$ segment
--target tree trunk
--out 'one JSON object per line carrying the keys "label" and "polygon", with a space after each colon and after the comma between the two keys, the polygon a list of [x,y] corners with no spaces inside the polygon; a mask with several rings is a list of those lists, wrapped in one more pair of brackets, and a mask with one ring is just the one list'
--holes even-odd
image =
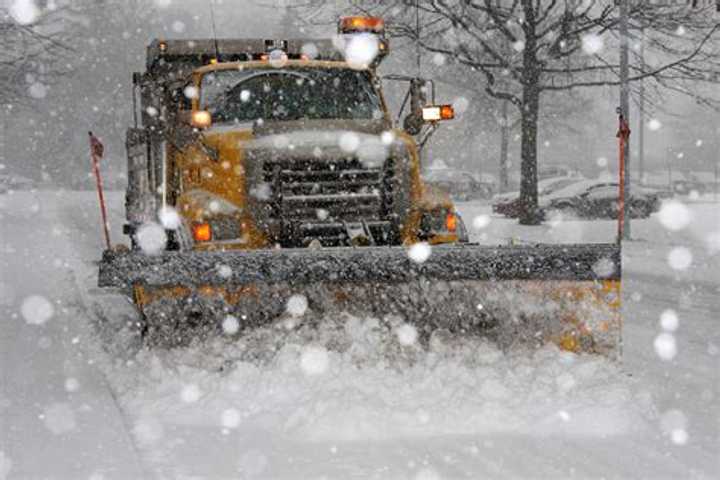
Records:
{"label": "tree trunk", "polygon": [[509,189],[508,162],[508,150],[510,129],[508,115],[508,101],[503,99],[502,108],[502,116],[500,146],[499,185],[500,192],[507,192]]}
{"label": "tree trunk", "polygon": [[539,102],[539,93],[536,83],[524,85],[523,99],[521,117],[521,185],[520,194],[522,210],[519,220],[521,224],[534,225],[541,223],[541,217],[538,204],[537,181],[537,137]]}
{"label": "tree trunk", "polygon": [[521,213],[518,222],[525,225],[537,225],[541,223],[542,217],[538,207],[537,180],[537,135],[540,91],[539,86],[540,69],[537,53],[536,23],[534,5],[533,0],[522,0],[525,17],[523,28],[525,39],[523,54],[523,64],[522,81],[523,93],[521,109],[521,182],[520,195]]}

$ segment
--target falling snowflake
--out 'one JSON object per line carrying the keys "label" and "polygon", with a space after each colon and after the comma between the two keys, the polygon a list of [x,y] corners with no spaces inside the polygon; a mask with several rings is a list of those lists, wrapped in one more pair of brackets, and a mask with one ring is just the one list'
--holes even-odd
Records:
{"label": "falling snowflake", "polygon": [[675,311],[671,309],[666,309],[661,313],[660,320],[660,324],[663,330],[667,332],[673,332],[677,330],[679,324],[679,320],[677,315]]}
{"label": "falling snowflake", "polygon": [[301,54],[306,55],[310,60],[314,59],[319,55],[319,51],[317,45],[313,43],[306,43],[302,45],[301,50]]}
{"label": "falling snowflake", "polygon": [[216,268],[219,276],[225,279],[229,279],[232,275],[232,268],[227,265],[222,264],[218,264]]}
{"label": "falling snowflake", "polygon": [[381,135],[381,141],[384,145],[388,145],[392,144],[395,138],[395,134],[391,131],[387,130],[388,131],[384,131]]}
{"label": "falling snowflake", "polygon": [[316,210],[316,215],[317,219],[321,221],[325,221],[328,218],[329,214],[328,210],[320,208]]}
{"label": "falling snowflake", "polygon": [[592,268],[594,273],[600,278],[605,278],[610,276],[615,270],[615,263],[611,259],[607,258],[602,258],[594,264]]}
{"label": "falling snowflake", "polygon": [[305,296],[300,294],[296,294],[291,296],[288,300],[286,306],[286,310],[291,316],[296,317],[300,317],[304,315],[308,307],[308,301]]}
{"label": "falling snowflake", "polygon": [[22,25],[27,25],[33,23],[38,19],[40,12],[34,0],[14,0],[9,9],[9,12],[12,18],[18,23]]}
{"label": "falling snowflake", "polygon": [[653,344],[656,353],[662,360],[669,361],[675,357],[677,353],[677,347],[675,337],[670,333],[665,332],[658,335],[655,339]]}
{"label": "falling snowflake", "polygon": [[198,88],[192,85],[188,85],[190,86],[185,87],[183,91],[184,94],[187,99],[195,99],[199,98],[199,92]]}
{"label": "falling snowflake", "polygon": [[692,254],[688,248],[682,247],[675,247],[669,252],[668,257],[668,262],[671,267],[675,270],[686,270],[692,263]]}
{"label": "falling snowflake", "polygon": [[250,195],[254,197],[259,200],[269,200],[271,197],[272,189],[269,183],[265,182],[259,184],[255,187],[250,189]]}
{"label": "falling snowflake", "polygon": [[594,55],[598,53],[603,50],[604,45],[604,41],[603,37],[595,34],[589,34],[582,37],[582,49],[584,53],[590,55]]}
{"label": "falling snowflake", "polygon": [[379,42],[377,37],[372,34],[359,34],[353,35],[350,40],[346,42],[344,50],[345,60],[351,68],[358,69],[366,69],[375,59],[379,52]]}
{"label": "falling snowflake", "polygon": [[512,45],[513,49],[517,52],[522,52],[525,48],[525,42],[521,40],[516,40]]}
{"label": "falling snowflake", "polygon": [[158,212],[158,217],[163,227],[168,230],[175,230],[179,228],[181,224],[181,218],[178,212],[174,208],[169,206],[166,206],[161,208]]}
{"label": "falling snowflake", "polygon": [[51,302],[44,297],[39,295],[31,295],[23,300],[20,311],[23,317],[28,324],[37,325],[41,325],[48,321],[54,314],[54,308]]}
{"label": "falling snowflake", "polygon": [[48,90],[47,86],[39,82],[33,82],[28,89],[30,96],[36,99],[41,99],[46,97]]}
{"label": "falling snowflake", "polygon": [[177,20],[172,23],[172,30],[177,33],[182,33],[185,31],[186,27],[184,23],[184,22]]}
{"label": "falling snowflake", "polygon": [[473,222],[473,228],[477,231],[481,230],[485,228],[490,224],[491,220],[491,216],[484,214],[474,217]]}
{"label": "falling snowflake", "polygon": [[685,204],[676,200],[664,201],[658,214],[658,218],[662,225],[669,230],[674,231],[678,231],[683,229],[688,226],[692,219],[691,212]]}
{"label": "falling snowflake", "polygon": [[662,433],[670,437],[671,441],[677,445],[682,445],[686,444],[688,440],[687,427],[687,418],[682,411],[676,409],[672,409],[663,413],[660,418],[660,426]]}
{"label": "falling snowflake", "polygon": [[650,119],[647,125],[648,127],[651,131],[656,131],[660,129],[662,127],[662,123],[657,119]]}
{"label": "falling snowflake", "polygon": [[345,152],[350,153],[354,153],[358,148],[360,144],[360,139],[358,135],[353,132],[348,131],[342,133],[339,138],[339,145],[341,149]]}
{"label": "falling snowflake", "polygon": [[222,326],[223,332],[227,335],[234,335],[239,332],[240,327],[240,323],[238,319],[231,315],[229,315],[224,318],[222,322]]}
{"label": "falling snowflake", "polygon": [[287,54],[281,50],[277,49],[273,50],[269,53],[268,60],[269,64],[274,68],[281,68],[285,66],[288,60]]}
{"label": "falling snowflake", "polygon": [[79,382],[76,378],[70,377],[65,380],[64,387],[67,392],[74,392],[78,391],[80,387],[80,383]]}
{"label": "falling snowflake", "polygon": [[404,346],[410,346],[416,343],[418,337],[418,333],[416,328],[409,324],[405,323],[397,328],[395,331],[397,337],[400,344]]}
{"label": "falling snowflake", "polygon": [[430,257],[432,250],[431,246],[426,242],[419,242],[412,245],[408,250],[408,255],[410,259],[416,263],[423,263]]}
{"label": "falling snowflake", "polygon": [[148,255],[156,255],[161,253],[165,249],[167,242],[167,236],[164,228],[158,224],[151,221],[140,226],[135,235],[135,239],[143,252]]}

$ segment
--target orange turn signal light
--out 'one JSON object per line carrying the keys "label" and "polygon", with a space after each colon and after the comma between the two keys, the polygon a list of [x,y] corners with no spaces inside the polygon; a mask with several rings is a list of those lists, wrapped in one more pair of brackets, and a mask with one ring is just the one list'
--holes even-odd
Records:
{"label": "orange turn signal light", "polygon": [[212,231],[210,225],[207,223],[197,223],[193,225],[192,230],[194,239],[199,242],[206,242],[212,240]]}
{"label": "orange turn signal light", "polygon": [[379,17],[349,16],[351,17],[341,17],[339,28],[340,33],[369,32],[376,33],[380,33],[384,32],[384,20]]}
{"label": "orange turn signal light", "polygon": [[448,212],[446,216],[446,227],[447,231],[451,232],[455,232],[457,227],[457,216],[452,212]]}
{"label": "orange turn signal light", "polygon": [[449,120],[454,118],[454,108],[450,105],[441,105],[440,108],[440,116],[442,120]]}

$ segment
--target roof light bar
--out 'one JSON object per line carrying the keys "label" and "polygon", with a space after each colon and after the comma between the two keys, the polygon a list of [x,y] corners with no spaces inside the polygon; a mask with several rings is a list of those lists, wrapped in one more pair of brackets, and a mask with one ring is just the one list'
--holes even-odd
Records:
{"label": "roof light bar", "polygon": [[379,17],[349,16],[351,17],[341,17],[338,26],[338,33],[342,34],[366,32],[380,34],[384,34],[385,28],[384,20]]}

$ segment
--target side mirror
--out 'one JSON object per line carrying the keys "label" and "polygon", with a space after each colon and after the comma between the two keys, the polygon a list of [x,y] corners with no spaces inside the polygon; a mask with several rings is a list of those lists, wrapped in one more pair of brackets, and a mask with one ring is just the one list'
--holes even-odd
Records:
{"label": "side mirror", "polygon": [[181,112],[181,117],[183,121],[187,123],[194,128],[203,129],[209,128],[212,124],[212,118],[210,112],[203,110],[197,110],[191,111],[189,110]]}
{"label": "side mirror", "polygon": [[423,126],[428,123],[433,124],[439,121],[454,119],[454,110],[452,105],[430,105],[422,108],[420,115],[414,112],[405,117],[403,124],[404,130],[411,135],[415,135],[419,134]]}

